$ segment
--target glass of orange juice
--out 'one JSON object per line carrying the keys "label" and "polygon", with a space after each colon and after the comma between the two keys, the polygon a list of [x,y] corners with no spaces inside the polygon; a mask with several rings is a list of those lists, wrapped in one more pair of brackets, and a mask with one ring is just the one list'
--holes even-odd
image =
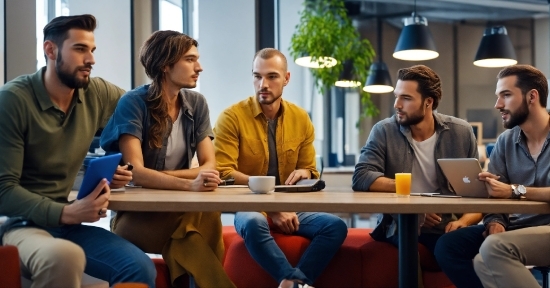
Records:
{"label": "glass of orange juice", "polygon": [[398,197],[408,197],[410,196],[411,184],[411,173],[396,173],[395,175],[396,193]]}

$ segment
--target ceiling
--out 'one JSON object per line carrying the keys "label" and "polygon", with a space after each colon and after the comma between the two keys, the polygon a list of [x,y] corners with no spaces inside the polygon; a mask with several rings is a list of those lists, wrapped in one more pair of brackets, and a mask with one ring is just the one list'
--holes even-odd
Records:
{"label": "ceiling", "polygon": [[[549,14],[549,0],[416,0],[416,10],[418,14],[427,18],[429,22],[453,22],[476,21],[492,21],[496,22],[516,19],[535,18],[546,18]],[[382,17],[387,21],[399,25],[401,18],[410,16],[414,9],[415,0],[344,0],[352,18],[358,20]]]}

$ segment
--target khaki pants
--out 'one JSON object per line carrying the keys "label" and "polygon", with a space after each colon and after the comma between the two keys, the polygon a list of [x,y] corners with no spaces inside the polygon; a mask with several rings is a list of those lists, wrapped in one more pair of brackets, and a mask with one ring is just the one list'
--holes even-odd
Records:
{"label": "khaki pants", "polygon": [[20,228],[11,230],[4,235],[3,240],[3,244],[17,246],[20,257],[23,276],[32,279],[32,288],[45,287],[80,287],[81,282],[86,263],[86,259],[83,249],[72,242],[59,238],[55,238],[46,231],[38,228]]}
{"label": "khaki pants", "polygon": [[536,227],[525,228],[491,235],[483,242],[479,252],[474,259],[474,268],[484,287],[540,287],[538,283],[532,275],[525,265],[544,266],[550,266],[550,226],[538,226]]}

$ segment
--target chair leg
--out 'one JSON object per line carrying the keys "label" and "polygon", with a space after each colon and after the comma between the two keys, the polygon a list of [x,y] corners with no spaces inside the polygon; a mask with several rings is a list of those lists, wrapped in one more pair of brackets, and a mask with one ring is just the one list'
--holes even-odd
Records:
{"label": "chair leg", "polygon": [[549,281],[550,267],[538,266],[540,267],[534,267],[533,269],[540,271],[542,276],[542,288],[550,288],[549,283]]}
{"label": "chair leg", "polygon": [[547,269],[545,269],[541,271],[542,275],[542,285],[543,283],[542,287],[545,288],[550,288],[549,285],[549,275],[550,271]]}

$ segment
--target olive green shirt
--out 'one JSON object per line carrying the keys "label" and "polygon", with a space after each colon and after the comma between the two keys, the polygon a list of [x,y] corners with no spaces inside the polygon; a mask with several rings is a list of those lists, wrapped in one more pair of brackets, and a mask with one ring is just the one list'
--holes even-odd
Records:
{"label": "olive green shirt", "polygon": [[71,189],[78,171],[86,155],[95,132],[106,124],[124,90],[100,78],[91,78],[88,88],[76,90],[70,107],[66,114],[51,101],[43,82],[45,67],[33,74],[20,76],[0,87],[0,182],[0,215],[21,216],[41,226],[48,227],[59,226],[62,209],[68,202],[67,198]]}

